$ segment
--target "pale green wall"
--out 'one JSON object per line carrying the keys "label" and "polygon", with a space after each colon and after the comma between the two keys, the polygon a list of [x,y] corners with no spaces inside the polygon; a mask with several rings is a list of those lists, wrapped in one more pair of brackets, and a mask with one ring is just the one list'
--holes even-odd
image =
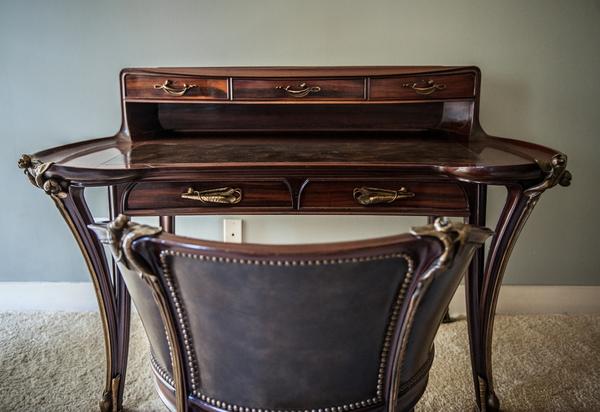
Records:
{"label": "pale green wall", "polygon": [[[488,133],[513,136],[554,147],[569,154],[569,167],[575,178],[570,189],[557,188],[544,195],[522,235],[510,263],[506,280],[510,283],[551,284],[600,284],[597,256],[600,252],[597,232],[599,140],[597,123],[600,118],[600,1],[466,1],[346,1],[224,0],[202,1],[0,1],[0,166],[3,178],[0,187],[0,226],[5,234],[0,240],[0,280],[88,280],[83,263],[72,237],[48,198],[30,185],[15,166],[20,154],[74,141],[112,134],[120,124],[117,74],[121,68],[131,66],[324,65],[478,65],[483,71],[481,120]],[[310,219],[249,217],[246,234],[253,241],[311,241],[378,235],[404,230],[407,220],[370,218]],[[207,236],[217,236],[220,230],[217,218],[205,218],[181,227],[187,234],[195,229]],[[498,203],[502,197],[495,191],[491,203]],[[490,213],[497,216],[497,208],[490,208]]]}

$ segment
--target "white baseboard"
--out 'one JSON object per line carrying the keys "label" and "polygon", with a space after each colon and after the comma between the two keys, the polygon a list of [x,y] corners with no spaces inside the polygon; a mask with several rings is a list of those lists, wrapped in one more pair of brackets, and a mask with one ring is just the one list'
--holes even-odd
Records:
{"label": "white baseboard", "polygon": [[97,302],[92,283],[86,282],[0,282],[0,311],[83,311],[85,312],[98,310]]}
{"label": "white baseboard", "polygon": [[[503,314],[520,314],[581,313],[596,314],[600,313],[600,286],[579,286],[515,285],[503,285],[500,291],[496,313]],[[464,285],[460,285],[448,309],[451,315],[466,315],[465,304]]]}
{"label": "white baseboard", "polygon": [[[574,313],[600,313],[600,286],[538,286],[506,285],[501,288],[497,313],[506,314]],[[97,305],[92,284],[88,282],[0,282],[0,311],[97,311]],[[465,315],[465,309],[464,286],[460,285],[458,290],[450,305],[450,315]]]}

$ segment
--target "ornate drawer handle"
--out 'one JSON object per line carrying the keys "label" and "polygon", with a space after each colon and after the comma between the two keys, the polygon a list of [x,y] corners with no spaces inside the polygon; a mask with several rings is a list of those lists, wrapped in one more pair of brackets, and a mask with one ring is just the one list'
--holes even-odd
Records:
{"label": "ornate drawer handle", "polygon": [[173,87],[173,82],[170,80],[165,80],[163,84],[156,84],[153,86],[155,89],[159,89],[170,95],[175,96],[181,96],[185,95],[187,91],[193,88],[197,88],[197,85],[188,85],[185,83],[183,83],[183,87],[180,89]]}
{"label": "ornate drawer handle", "polygon": [[190,187],[185,192],[181,194],[181,198],[195,200],[199,201],[203,204],[212,205],[214,204],[219,205],[236,204],[240,202],[242,198],[242,190],[239,188],[233,188],[227,187],[197,191]]}
{"label": "ornate drawer handle", "polygon": [[293,97],[300,98],[304,97],[312,93],[317,93],[321,91],[321,88],[318,86],[314,86],[308,87],[306,83],[302,82],[299,86],[300,90],[293,89],[292,86],[288,85],[284,87],[282,86],[278,86],[275,88],[283,90]]}
{"label": "ornate drawer handle", "polygon": [[434,80],[423,81],[428,86],[424,87],[419,87],[417,82],[413,83],[406,83],[401,86],[405,88],[410,88],[414,90],[417,94],[424,95],[429,95],[433,93],[438,90],[443,90],[447,88],[446,84],[439,84],[434,82]]}
{"label": "ornate drawer handle", "polygon": [[365,206],[369,205],[385,203],[391,203],[399,199],[415,197],[415,193],[411,192],[406,188],[402,187],[398,190],[394,190],[368,187],[358,187],[353,190],[353,197],[358,203]]}

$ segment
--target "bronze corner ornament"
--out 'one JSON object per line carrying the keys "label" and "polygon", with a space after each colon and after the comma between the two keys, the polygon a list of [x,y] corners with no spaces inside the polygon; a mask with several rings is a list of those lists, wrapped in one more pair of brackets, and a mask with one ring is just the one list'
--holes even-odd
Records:
{"label": "bronze corner ornament", "polygon": [[162,228],[145,225],[132,222],[128,216],[121,214],[112,221],[107,223],[93,224],[87,226],[98,234],[101,243],[107,245],[110,249],[116,261],[122,263],[128,268],[136,271],[143,278],[147,276],[148,272],[142,263],[137,261],[132,254],[132,245],[134,241],[143,236],[154,236],[162,233]]}
{"label": "bronze corner ornament", "polygon": [[542,182],[525,190],[524,192],[527,196],[532,197],[538,196],[546,190],[555,186],[558,185],[565,187],[571,185],[572,175],[566,168],[567,164],[567,156],[559,152],[558,154],[554,155],[549,162],[543,162],[536,160],[536,162],[546,175]]}
{"label": "bronze corner ornament", "polygon": [[45,163],[26,154],[23,154],[17,163],[19,168],[23,170],[25,174],[33,185],[43,190],[49,195],[58,197],[62,199],[68,196],[68,184],[55,178],[48,178],[44,175],[53,164],[53,162],[47,162]]}
{"label": "bronze corner ornament", "polygon": [[[418,237],[425,236],[431,236],[437,238],[444,245],[444,251],[434,266],[432,273],[436,272],[447,267],[452,261],[457,245],[462,245],[468,240],[473,229],[471,226],[460,222],[453,222],[444,217],[437,217],[433,224],[419,227],[413,227],[410,233]],[[486,238],[493,234],[492,230],[485,228],[478,228]]]}

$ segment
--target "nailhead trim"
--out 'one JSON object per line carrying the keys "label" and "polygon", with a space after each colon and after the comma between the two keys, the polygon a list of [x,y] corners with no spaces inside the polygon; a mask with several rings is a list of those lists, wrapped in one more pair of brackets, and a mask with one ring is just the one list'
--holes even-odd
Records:
{"label": "nailhead trim", "polygon": [[[289,261],[227,258],[215,256],[200,255],[169,250],[162,250],[160,257],[163,271],[168,290],[175,306],[188,360],[188,365],[191,372],[190,381],[192,388],[192,394],[204,402],[222,409],[235,412],[346,412],[383,402],[383,388],[385,373],[394,332],[402,304],[406,296],[406,292],[413,276],[414,262],[410,256],[400,253],[366,257],[352,258],[313,260],[295,260]],[[403,258],[407,263],[407,271],[399,291],[389,318],[380,358],[380,364],[377,377],[376,396],[357,402],[336,406],[314,409],[291,409],[287,410],[254,408],[232,404],[206,396],[197,389],[200,379],[196,364],[196,359],[184,309],[179,297],[167,264],[167,256],[175,256],[205,261],[270,266],[312,266],[347,263],[354,263],[395,258]],[[164,373],[165,380],[173,382],[172,378],[160,367],[152,357],[158,371]]]}
{"label": "nailhead trim", "polygon": [[173,351],[171,342],[168,331],[167,330],[166,325],[163,325],[164,327],[165,338],[167,343],[169,355],[169,360],[170,358],[171,365],[173,365]]}
{"label": "nailhead trim", "polygon": [[174,388],[175,387],[175,383],[171,376],[169,375],[167,371],[160,366],[153,353],[151,351],[150,356],[151,364],[152,366],[161,377]]}
{"label": "nailhead trim", "polygon": [[[187,324],[187,317],[176,289],[175,283],[172,278],[166,262],[166,255],[164,250],[160,255],[161,264],[168,291],[175,306],[175,309],[177,313],[177,318],[183,338],[185,349],[188,361],[188,365],[191,372],[190,381],[193,393],[197,393],[197,388],[200,381],[198,372],[195,366],[196,362],[195,352],[191,349],[193,345],[191,337],[189,333],[190,328]],[[172,350],[170,345],[169,345],[171,360],[172,362]]]}

